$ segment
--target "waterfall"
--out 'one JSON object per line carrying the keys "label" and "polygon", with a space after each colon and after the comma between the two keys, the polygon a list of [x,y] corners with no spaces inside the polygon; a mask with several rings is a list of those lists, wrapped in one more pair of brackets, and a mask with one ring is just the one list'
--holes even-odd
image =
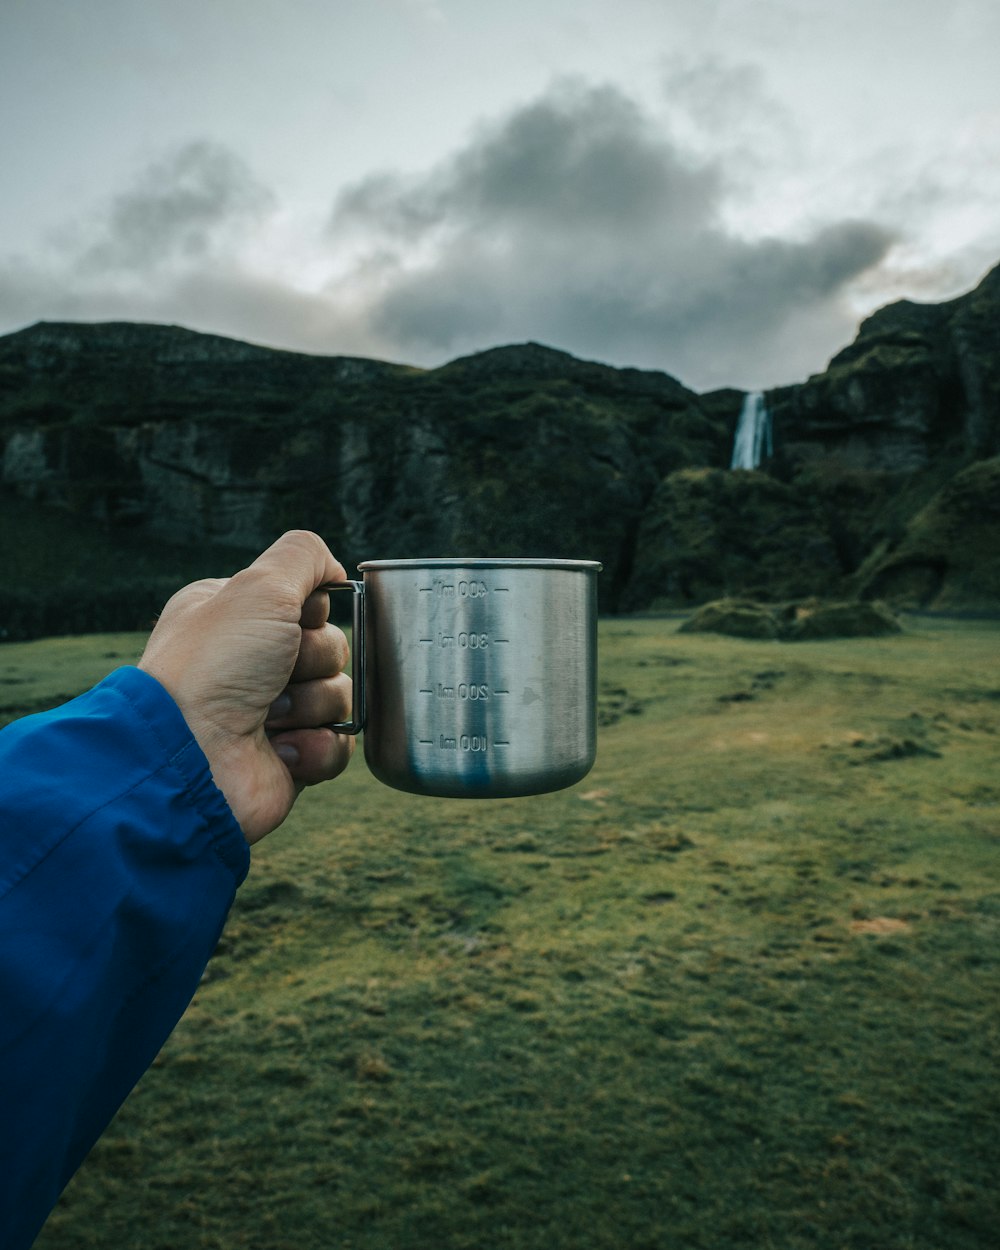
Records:
{"label": "waterfall", "polygon": [[773,452],[770,414],[762,392],[756,391],[747,394],[743,403],[736,430],[731,465],[731,469],[757,469],[764,455],[770,456]]}

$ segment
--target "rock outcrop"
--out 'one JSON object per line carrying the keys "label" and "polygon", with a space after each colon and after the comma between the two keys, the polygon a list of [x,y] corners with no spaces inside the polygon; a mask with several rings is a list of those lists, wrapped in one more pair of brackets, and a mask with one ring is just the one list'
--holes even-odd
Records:
{"label": "rock outcrop", "polygon": [[676,471],[661,481],[643,514],[638,533],[635,566],[623,607],[635,609],[700,604],[721,594],[780,599],[820,593],[841,580],[843,573],[836,545],[813,494],[794,482],[784,482],[761,472],[730,471],[717,468],[699,468]]}
{"label": "rock outcrop", "polygon": [[214,543],[256,549],[290,526],[314,527],[349,559],[439,554],[580,555],[604,561],[603,606],[613,610],[630,576],[638,521],[662,477],[675,468],[718,460],[730,435],[725,417],[705,413],[697,396],[666,375],[590,364],[534,344],[497,349],[428,372],[354,359],[296,356],[169,328],[127,325],[40,325],[0,340],[0,418],[4,488],[53,507],[102,519],[112,532],[126,526],[170,543]]}
{"label": "rock outcrop", "polygon": [[786,472],[793,472],[807,461],[829,457],[856,468],[901,473],[920,471],[941,457],[984,458],[1000,454],[1000,266],[971,293],[940,305],[922,305],[903,300],[881,309],[863,322],[855,342],[833,358],[826,371],[801,385],[776,389],[768,395],[780,457]]}
{"label": "rock outcrop", "polygon": [[[854,343],[835,356],[826,370],[803,383],[768,393],[776,452],[759,473],[685,472],[666,478],[650,501],[640,527],[629,605],[698,603],[720,595],[750,595],[774,601],[809,594],[881,596],[902,607],[1000,609],[1000,301],[1000,266],[969,294],[936,306],[902,301],[880,310],[864,322]],[[701,396],[704,409],[710,412],[714,396]]]}
{"label": "rock outcrop", "polygon": [[931,605],[942,610],[996,611],[1000,603],[1000,456],[973,464],[955,474],[908,522],[898,540],[879,543],[853,579],[857,591],[867,598],[881,598],[909,606]]}

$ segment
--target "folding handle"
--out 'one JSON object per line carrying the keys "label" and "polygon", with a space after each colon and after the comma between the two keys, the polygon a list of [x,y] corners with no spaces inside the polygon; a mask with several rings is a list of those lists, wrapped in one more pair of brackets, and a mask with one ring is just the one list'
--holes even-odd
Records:
{"label": "folding handle", "polygon": [[366,722],[365,655],[364,584],[359,581],[346,581],[324,585],[321,589],[328,591],[350,590],[353,594],[351,658],[351,676],[353,688],[353,701],[352,718],[347,721],[331,724],[326,726],[338,734],[356,735],[363,731]]}

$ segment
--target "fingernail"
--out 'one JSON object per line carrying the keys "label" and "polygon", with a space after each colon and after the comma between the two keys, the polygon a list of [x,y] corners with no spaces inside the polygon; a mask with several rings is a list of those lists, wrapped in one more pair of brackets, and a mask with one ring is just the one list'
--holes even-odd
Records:
{"label": "fingernail", "polygon": [[289,743],[279,743],[274,747],[275,751],[279,758],[289,769],[299,763],[300,757],[298,750]]}
{"label": "fingernail", "polygon": [[271,705],[268,712],[268,719],[278,719],[285,716],[290,712],[292,705],[292,701],[290,695],[286,693],[282,693],[274,701]]}

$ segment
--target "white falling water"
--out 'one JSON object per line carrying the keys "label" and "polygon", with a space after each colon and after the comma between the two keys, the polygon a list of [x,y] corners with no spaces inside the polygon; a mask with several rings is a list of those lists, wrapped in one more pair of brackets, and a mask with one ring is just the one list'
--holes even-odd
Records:
{"label": "white falling water", "polygon": [[757,469],[764,455],[770,456],[773,451],[772,441],[771,420],[762,391],[747,393],[742,407],[736,430],[731,465],[731,469]]}

